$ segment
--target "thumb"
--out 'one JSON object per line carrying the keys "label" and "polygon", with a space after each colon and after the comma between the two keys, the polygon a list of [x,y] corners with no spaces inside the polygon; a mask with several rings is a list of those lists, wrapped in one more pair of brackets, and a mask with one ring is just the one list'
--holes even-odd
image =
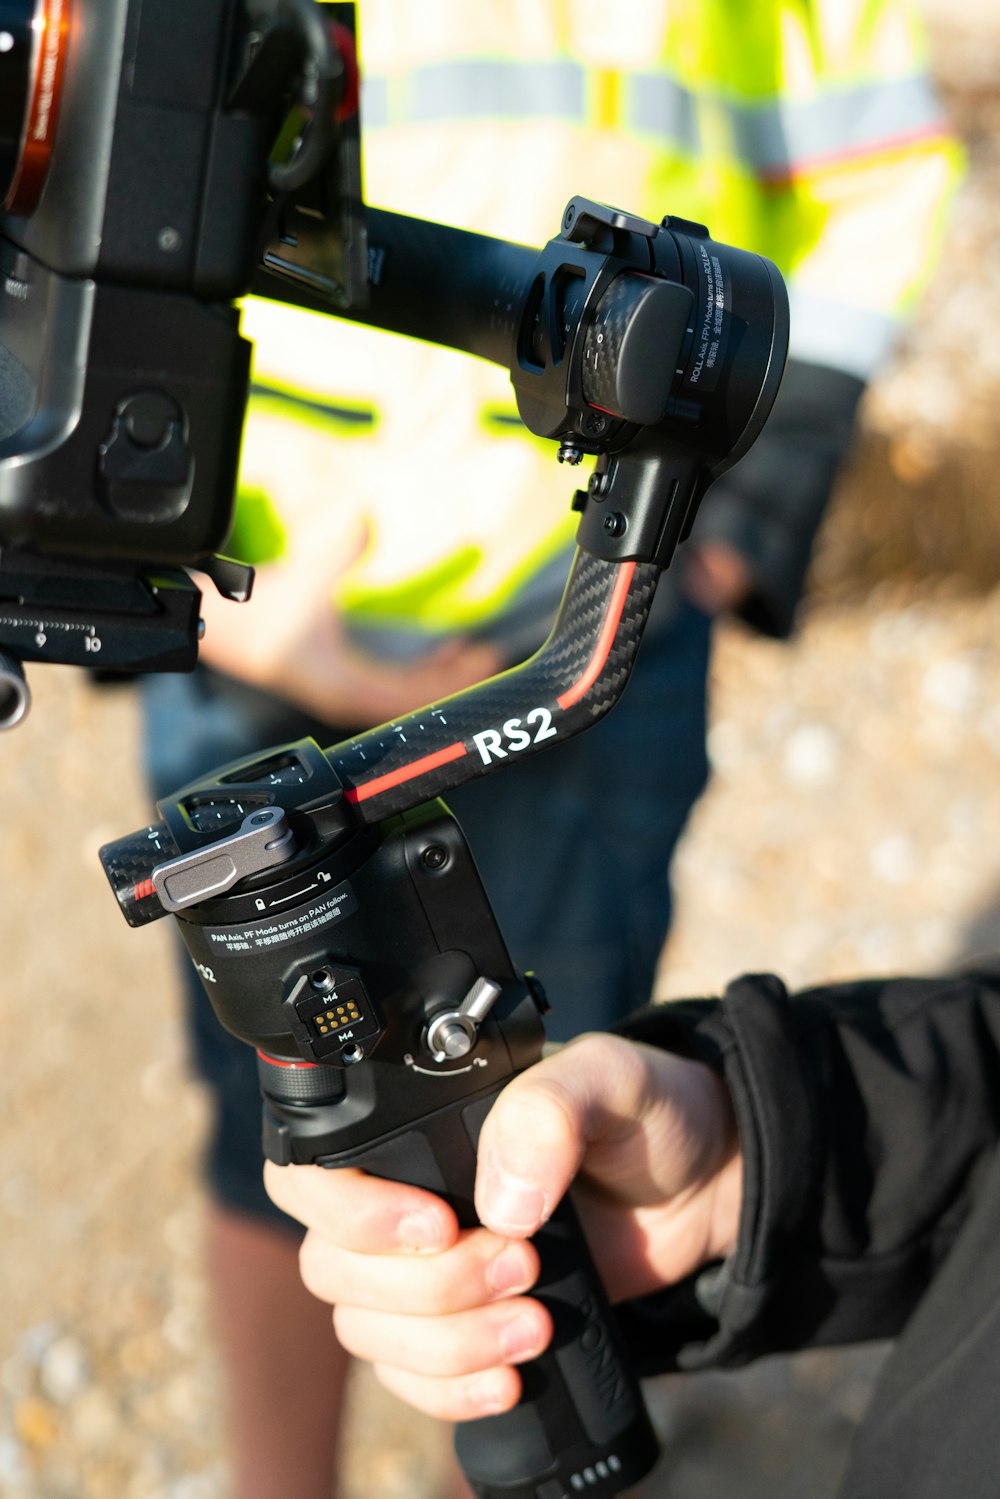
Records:
{"label": "thumb", "polygon": [[522,1073],[504,1090],[488,1114],[480,1136],[475,1202],[481,1223],[503,1236],[530,1236],[548,1219],[576,1175],[586,1147],[588,1118],[600,1083],[600,1070],[593,1046],[578,1040]]}

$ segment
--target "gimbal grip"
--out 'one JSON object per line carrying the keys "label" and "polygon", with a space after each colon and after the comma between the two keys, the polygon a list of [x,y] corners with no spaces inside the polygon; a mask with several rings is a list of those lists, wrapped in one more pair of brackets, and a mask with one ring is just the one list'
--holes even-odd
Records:
{"label": "gimbal grip", "polygon": [[[541,1273],[532,1294],[548,1308],[555,1326],[551,1345],[540,1358],[522,1366],[523,1394],[517,1406],[507,1413],[462,1423],[456,1428],[455,1452],[468,1480],[480,1499],[570,1499],[577,1494],[612,1495],[635,1484],[650,1470],[658,1455],[658,1445],[635,1377],[630,1370],[613,1315],[571,1203],[566,1198],[533,1240],[541,1258]],[[355,1165],[373,1174],[429,1189],[450,1201],[465,1228],[478,1222],[472,1206],[479,1128],[501,1087],[430,1115],[412,1128],[379,1141],[372,1147],[320,1159],[324,1166]]]}
{"label": "gimbal grip", "polygon": [[571,1203],[565,1199],[534,1241],[541,1257],[541,1274],[532,1293],[549,1309],[555,1328],[552,1344],[540,1358],[522,1367],[523,1391],[519,1405],[505,1414],[458,1425],[454,1449],[467,1478],[482,1499],[558,1499],[588,1490],[609,1495],[631,1487],[649,1472],[659,1452],[637,1381],[620,1346],[616,1324]]}

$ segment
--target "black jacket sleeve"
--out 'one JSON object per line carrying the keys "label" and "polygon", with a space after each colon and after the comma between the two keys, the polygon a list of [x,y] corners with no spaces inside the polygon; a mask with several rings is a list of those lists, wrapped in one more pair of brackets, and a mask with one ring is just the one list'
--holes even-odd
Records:
{"label": "black jacket sleeve", "polygon": [[749,624],[767,635],[782,637],[790,634],[818,530],[838,473],[852,442],[858,404],[865,387],[860,379],[841,371],[791,358],[767,425],[746,457],[712,484],[702,504],[691,536],[694,541],[723,541],[747,561],[753,577],[752,593],[740,613]]}
{"label": "black jacket sleeve", "polygon": [[747,976],[731,985],[723,999],[651,1006],[617,1028],[632,1037],[696,1058],[724,1074],[734,1101],[746,1172],[739,1244],[730,1259],[671,1289],[620,1308],[631,1351],[642,1372],[743,1363],[764,1353],[887,1337],[898,1332],[929,1285],[971,1211],[1000,1141],[1000,972],[979,971],[948,979],[873,980],[815,989],[790,997],[778,978]]}

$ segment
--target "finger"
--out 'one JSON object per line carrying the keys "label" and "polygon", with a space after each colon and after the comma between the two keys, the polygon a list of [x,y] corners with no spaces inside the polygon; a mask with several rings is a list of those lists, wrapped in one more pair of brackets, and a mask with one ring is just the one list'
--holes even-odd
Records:
{"label": "finger", "polygon": [[529,1298],[518,1298],[442,1317],[408,1316],[349,1306],[336,1306],[333,1323],[339,1340],[347,1351],[372,1363],[385,1364],[415,1374],[437,1377],[453,1377],[479,1373],[496,1366],[520,1363],[539,1356],[552,1337],[552,1317],[540,1303]]}
{"label": "finger", "polygon": [[267,1161],[264,1174],[265,1186],[274,1204],[330,1242],[355,1252],[379,1255],[408,1250],[442,1250],[453,1244],[459,1235],[455,1212],[439,1198],[419,1188],[370,1176],[355,1169],[326,1170],[315,1166],[278,1167]]}
{"label": "finger", "polygon": [[306,1286],[319,1300],[387,1312],[433,1316],[468,1310],[502,1298],[523,1294],[535,1283],[539,1269],[538,1251],[528,1243],[504,1240],[482,1229],[463,1233],[455,1246],[443,1253],[428,1255],[363,1255],[342,1248],[313,1231],[307,1234],[300,1253],[300,1272]]}
{"label": "finger", "polygon": [[375,1365],[374,1370],[376,1376],[386,1389],[425,1414],[442,1420],[463,1421],[500,1413],[510,1409],[517,1403],[521,1392],[521,1378],[514,1367],[502,1366],[471,1375],[451,1378],[430,1378],[382,1365]]}
{"label": "finger", "polygon": [[591,1134],[619,1119],[632,1122],[641,1096],[644,1070],[634,1047],[617,1037],[593,1035],[580,1038],[521,1074],[502,1093],[488,1115],[481,1134],[475,1200],[479,1220],[500,1235],[531,1235],[547,1220],[575,1177]]}
{"label": "finger", "polygon": [[422,700],[421,695],[442,695],[476,684],[493,676],[500,670],[503,661],[492,646],[453,642],[409,669],[409,690],[412,697]]}
{"label": "finger", "polygon": [[312,596],[328,604],[334,584],[353,568],[372,544],[372,529],[370,520],[363,516],[347,517],[333,512],[326,514],[318,511],[307,528],[303,528],[301,535],[293,539],[294,547],[291,560],[300,574],[302,583]]}

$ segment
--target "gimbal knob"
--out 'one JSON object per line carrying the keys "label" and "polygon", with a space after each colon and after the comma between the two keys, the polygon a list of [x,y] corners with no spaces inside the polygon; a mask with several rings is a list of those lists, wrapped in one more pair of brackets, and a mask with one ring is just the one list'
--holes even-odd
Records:
{"label": "gimbal knob", "polygon": [[457,1010],[445,1011],[434,1017],[427,1029],[426,1043],[435,1059],[441,1061],[460,1058],[468,1054],[476,1042],[479,1026],[489,1013],[501,992],[500,986],[491,980],[481,977],[473,984]]}

